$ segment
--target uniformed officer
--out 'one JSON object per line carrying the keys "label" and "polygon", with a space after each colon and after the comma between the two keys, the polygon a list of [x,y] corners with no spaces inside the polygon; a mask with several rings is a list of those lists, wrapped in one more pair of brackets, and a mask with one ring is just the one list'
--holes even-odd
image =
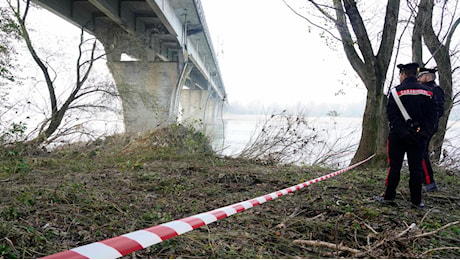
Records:
{"label": "uniformed officer", "polygon": [[435,105],[432,98],[433,94],[431,90],[427,87],[418,82],[416,77],[419,66],[416,62],[407,64],[399,64],[400,85],[396,86],[396,92],[404,108],[411,119],[406,120],[403,115],[402,110],[397,104],[393,94],[389,93],[387,105],[387,115],[390,129],[387,144],[389,167],[386,182],[386,189],[383,197],[377,197],[377,200],[389,204],[395,204],[396,190],[400,180],[400,174],[405,154],[407,153],[410,174],[409,183],[411,207],[416,208],[423,208],[424,204],[421,199],[422,185],[422,164],[423,152],[427,142],[433,131],[433,126],[436,119],[436,114]]}
{"label": "uniformed officer", "polygon": [[[434,128],[433,134],[437,132],[438,128],[439,120],[444,113],[445,94],[441,87],[435,83],[437,68],[420,68],[419,73],[417,77],[418,81],[425,85],[429,87],[433,93],[433,99],[436,105],[437,118],[435,123]],[[437,191],[437,186],[434,177],[432,166],[430,160],[429,143],[432,137],[432,134],[427,142],[423,157],[422,165],[423,173],[422,183],[424,184],[423,189],[426,193],[427,192]]]}

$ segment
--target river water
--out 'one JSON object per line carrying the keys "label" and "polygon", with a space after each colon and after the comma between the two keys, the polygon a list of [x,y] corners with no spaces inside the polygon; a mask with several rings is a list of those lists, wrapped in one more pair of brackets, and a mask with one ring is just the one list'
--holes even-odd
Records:
{"label": "river water", "polygon": [[[329,166],[340,167],[347,166],[352,158],[357,148],[361,134],[361,118],[329,117],[305,117],[302,122],[301,127],[298,126],[297,132],[302,137],[297,137],[299,141],[310,140],[315,140],[304,147],[302,152],[299,152],[300,148],[293,152],[289,159],[284,159],[285,162],[290,162],[309,165],[317,163],[325,164]],[[295,125],[290,121],[286,121],[284,116],[276,118],[264,115],[224,115],[222,122],[214,127],[213,136],[213,148],[220,154],[228,156],[238,156],[243,150],[247,149],[258,137],[259,141],[265,135],[274,140],[279,137],[273,137],[273,132],[288,125]],[[460,121],[450,121],[443,148],[447,154],[442,163],[447,166],[460,167],[459,161],[460,155]],[[272,129],[272,134],[266,129]],[[284,135],[289,135],[288,132],[283,132]],[[265,132],[261,132],[263,128]]]}
{"label": "river water", "polygon": [[[303,118],[300,124],[286,119],[286,116],[274,117],[263,115],[225,115],[220,126],[217,126],[214,132],[213,143],[213,147],[218,153],[228,156],[237,156],[246,148],[256,141],[261,139],[266,135],[274,140],[281,137],[278,130],[289,125],[294,129],[295,127],[299,142],[309,143],[293,152],[292,157],[283,161],[287,162],[293,162],[297,164],[305,164],[309,165],[327,158],[330,164],[335,157],[338,161],[332,163],[342,166],[349,163],[351,159],[359,141],[361,130],[361,118],[325,117],[309,117]],[[286,136],[291,136],[290,140],[282,140],[294,146],[292,132],[280,132]],[[272,129],[262,134],[262,129]]]}

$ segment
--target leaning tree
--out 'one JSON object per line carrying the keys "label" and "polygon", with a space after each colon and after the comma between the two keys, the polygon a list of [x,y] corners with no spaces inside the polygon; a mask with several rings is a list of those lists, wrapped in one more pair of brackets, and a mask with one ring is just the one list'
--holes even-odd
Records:
{"label": "leaning tree", "polygon": [[[458,50],[453,49],[460,46],[455,46],[453,42],[454,34],[460,24],[459,1],[449,1],[445,0],[441,1],[427,0],[421,0],[418,5],[413,7],[413,12],[415,16],[414,29],[412,35],[412,53],[414,60],[422,64],[433,64],[430,60],[434,59],[434,64],[439,69],[439,83],[446,95],[446,100],[444,108],[445,112],[439,123],[439,130],[432,139],[431,146],[433,153],[432,160],[439,161],[446,132],[448,119],[455,100],[453,88],[453,74],[460,67],[454,67],[455,61],[453,60],[458,60]],[[427,47],[429,55],[424,55],[424,46]],[[433,20],[433,11],[437,11],[436,19]]]}
{"label": "leaning tree", "polygon": [[[388,0],[386,7],[384,21],[379,34],[379,45],[372,44],[371,37],[368,31],[370,26],[376,26],[373,24],[366,24],[366,21],[361,14],[360,9],[355,1],[351,0],[333,0],[320,2],[320,0],[307,0],[321,16],[333,24],[338,33],[338,37],[330,31],[328,32],[341,41],[343,49],[349,62],[367,89],[367,93],[365,109],[363,117],[361,137],[357,151],[351,163],[353,163],[364,159],[375,153],[376,155],[372,161],[374,165],[381,166],[385,164],[386,160],[386,155],[385,144],[388,131],[385,111],[386,107],[386,96],[384,93],[384,88],[394,49],[395,43],[400,5],[400,0]],[[323,26],[306,16],[301,14],[291,6],[284,0],[283,0],[292,10],[312,24],[323,29],[327,29]]]}
{"label": "leaning tree", "polygon": [[[373,13],[373,17],[363,18],[363,14],[367,13],[377,2],[371,1],[337,0],[306,0],[304,1],[314,7],[303,10],[314,10],[317,18],[326,19],[326,23],[320,23],[310,15],[301,14],[298,8],[294,8],[287,1],[283,0],[294,12],[302,17],[312,25],[322,29],[341,42],[348,61],[363,83],[367,90],[366,104],[363,116],[361,137],[358,148],[351,163],[358,162],[371,155],[376,154],[372,162],[376,166],[386,165],[386,140],[388,132],[386,113],[386,93],[384,86],[390,82],[387,77],[392,59],[396,60],[400,47],[414,23],[412,45],[413,49],[412,58],[406,58],[406,61],[421,61],[421,55],[417,56],[416,50],[422,49],[422,42],[413,40],[423,36],[424,43],[428,48],[438,65],[441,77],[440,81],[446,91],[449,100],[446,104],[446,114],[441,120],[439,134],[435,137],[433,142],[437,148],[438,159],[444,137],[448,117],[452,104],[452,70],[449,59],[449,45],[454,31],[459,22],[453,19],[449,25],[450,31],[441,39],[440,33],[435,33],[432,24],[434,0],[421,0],[418,4],[419,13],[412,12],[400,19],[401,7],[403,3],[415,10],[417,5],[414,1],[408,0],[402,3],[398,0],[387,0],[382,27],[376,18],[380,12]],[[332,23],[337,33],[325,26],[327,22]],[[448,1],[439,1],[440,5]]]}
{"label": "leaning tree", "polygon": [[[15,18],[18,33],[21,37],[34,61],[40,70],[44,80],[49,98],[47,103],[50,107],[43,109],[51,112],[45,114],[45,118],[39,126],[35,137],[26,143],[34,147],[36,147],[42,144],[51,142],[61,135],[67,135],[75,132],[75,130],[81,128],[81,124],[61,129],[70,111],[76,111],[77,110],[86,112],[90,110],[105,110],[109,108],[103,104],[104,98],[115,97],[116,93],[113,83],[101,82],[89,82],[91,72],[96,61],[103,58],[105,54],[97,54],[97,42],[94,38],[87,40],[85,36],[84,28],[81,28],[80,41],[78,47],[78,56],[76,62],[76,69],[75,82],[70,90],[60,92],[56,82],[56,73],[53,67],[48,63],[47,59],[40,56],[29,33],[29,30],[26,22],[31,6],[30,0],[7,0],[8,5]],[[88,98],[93,97],[92,101]],[[90,45],[89,49],[86,45]]]}

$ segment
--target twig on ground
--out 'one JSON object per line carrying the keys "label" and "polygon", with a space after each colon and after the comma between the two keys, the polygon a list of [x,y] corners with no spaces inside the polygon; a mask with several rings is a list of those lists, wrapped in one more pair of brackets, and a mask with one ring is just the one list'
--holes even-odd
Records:
{"label": "twig on ground", "polygon": [[315,249],[307,247],[300,245],[299,244],[299,248],[301,248],[310,252],[318,254],[318,255],[332,258],[336,258],[337,256],[338,255],[334,252],[318,252],[318,250],[313,250]]}
{"label": "twig on ground", "polygon": [[[386,242],[399,239],[410,231],[416,228],[416,224],[412,223],[409,227],[392,238],[385,238],[371,247],[366,251],[364,252],[360,252],[354,255],[354,257],[361,257],[371,252],[377,248],[381,246]],[[419,238],[429,236],[434,234],[453,225],[457,225],[460,221],[456,221],[447,224],[433,231],[412,236],[407,237],[401,239],[409,239],[411,240],[415,238]],[[439,250],[452,249],[456,249],[459,247],[440,247],[442,248],[431,249],[421,254],[423,255],[427,254],[430,252]],[[427,213],[423,218],[425,218],[428,213],[427,211]],[[368,225],[364,224],[368,227],[369,229]],[[423,222],[423,219],[422,220],[421,222]]]}
{"label": "twig on ground", "polygon": [[284,228],[286,227],[285,223],[287,220],[296,216],[302,212],[304,211],[300,211],[298,210],[300,209],[296,208],[293,213],[284,219],[283,220],[283,221],[275,227],[280,228]]}
{"label": "twig on ground", "polygon": [[415,228],[416,228],[416,224],[414,223],[412,223],[409,227],[402,232],[398,234],[398,235],[393,238],[396,239],[401,237],[407,233],[411,230]]}
{"label": "twig on ground", "polygon": [[324,212],[322,213],[321,213],[313,217],[312,217],[305,220],[309,221],[319,218],[325,214],[325,212]]}
{"label": "twig on ground", "polygon": [[421,257],[425,255],[435,251],[446,250],[460,250],[460,247],[438,247],[440,248],[436,248],[428,250],[420,254],[418,257]]}
{"label": "twig on ground", "polygon": [[420,226],[422,224],[427,216],[433,209],[429,209],[424,215],[421,221],[420,222]]}
{"label": "twig on ground", "polygon": [[434,198],[442,199],[453,200],[460,200],[460,197],[447,196],[435,194],[428,194],[427,196]]}
{"label": "twig on ground", "polygon": [[425,233],[415,235],[415,236],[412,237],[414,238],[419,238],[428,236],[432,235],[436,233],[453,225],[455,225],[459,223],[460,221],[454,221],[456,222],[452,222],[445,225],[433,231]]}
{"label": "twig on ground", "polygon": [[378,234],[378,232],[374,230],[371,226],[366,223],[364,223],[365,226],[375,234]]}
{"label": "twig on ground", "polygon": [[399,238],[406,234],[408,232],[416,227],[416,224],[414,223],[413,222],[410,226],[403,231],[392,238],[385,238],[368,249],[367,251],[363,252],[359,252],[353,257],[359,258],[357,257],[361,257],[373,251],[377,248],[381,246],[386,242],[398,239]]}
{"label": "twig on ground", "polygon": [[5,237],[4,236],[4,241],[5,239],[14,251],[18,257],[20,257],[19,253],[15,247],[13,243],[9,238]]}
{"label": "twig on ground", "polygon": [[331,243],[323,241],[315,240],[294,240],[293,242],[297,244],[300,244],[312,246],[316,246],[325,247],[338,250],[341,251],[345,251],[350,252],[356,254],[356,253],[360,253],[360,250],[344,246]]}

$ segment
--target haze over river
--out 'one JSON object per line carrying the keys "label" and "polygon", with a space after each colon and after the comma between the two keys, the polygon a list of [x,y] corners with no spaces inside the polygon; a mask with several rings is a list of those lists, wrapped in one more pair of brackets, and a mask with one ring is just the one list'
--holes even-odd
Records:
{"label": "haze over river", "polygon": [[[311,126],[310,132],[303,132],[308,135],[313,131],[318,135],[319,141],[317,145],[310,146],[308,152],[309,156],[305,156],[299,159],[295,159],[297,164],[310,164],[325,157],[331,157],[330,160],[334,160],[333,165],[339,167],[347,166],[357,148],[361,134],[361,118],[339,117],[326,116],[324,117],[308,117],[304,120]],[[218,153],[228,156],[236,156],[252,142],[256,137],[261,132],[262,128],[267,129],[267,125],[285,128],[286,124],[275,124],[265,115],[227,115],[223,115],[223,121],[217,124],[213,141],[213,147]],[[460,145],[460,121],[450,121],[443,149],[445,149],[450,156],[459,157],[460,153],[459,149]]]}

